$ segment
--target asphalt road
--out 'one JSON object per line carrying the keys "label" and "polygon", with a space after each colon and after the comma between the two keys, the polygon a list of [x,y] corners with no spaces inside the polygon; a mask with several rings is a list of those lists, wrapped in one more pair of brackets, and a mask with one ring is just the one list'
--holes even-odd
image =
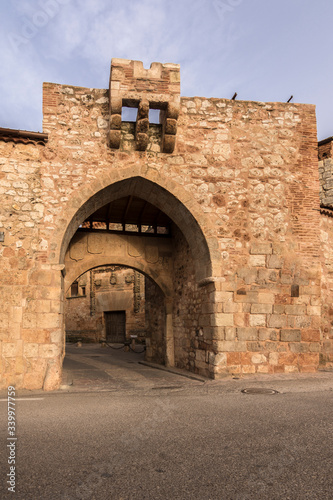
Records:
{"label": "asphalt road", "polygon": [[[6,427],[7,402],[0,400],[1,436],[1,498],[13,498],[21,500],[148,499],[234,500],[253,499],[299,499],[324,500],[333,498],[332,454],[333,428],[333,374],[286,377],[261,377],[203,383],[129,362],[126,386],[117,385],[117,378],[110,375],[111,385],[96,386],[96,377],[88,388],[83,366],[78,369],[86,383],[54,393],[20,391],[17,402],[16,493],[7,492],[6,475],[9,471]],[[270,388],[281,391],[277,394],[245,394],[240,391],[245,388]],[[118,361],[118,368],[125,372],[128,359]],[[84,356],[76,362],[84,364]]]}

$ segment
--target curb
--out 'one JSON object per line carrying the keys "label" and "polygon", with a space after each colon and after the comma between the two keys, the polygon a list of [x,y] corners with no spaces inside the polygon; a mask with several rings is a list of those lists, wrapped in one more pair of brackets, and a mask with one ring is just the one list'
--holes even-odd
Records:
{"label": "curb", "polygon": [[139,361],[138,363],[151,368],[169,372],[187,378],[194,380],[196,380],[204,383],[212,380],[212,379],[201,376],[194,374],[191,373],[181,369],[169,367],[149,362],[143,361]]}

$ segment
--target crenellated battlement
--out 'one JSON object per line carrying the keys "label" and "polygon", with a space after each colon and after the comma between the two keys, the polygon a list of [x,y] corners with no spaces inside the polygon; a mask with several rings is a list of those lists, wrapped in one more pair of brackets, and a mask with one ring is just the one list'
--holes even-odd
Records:
{"label": "crenellated battlement", "polygon": [[111,62],[110,81],[110,146],[115,149],[119,149],[121,137],[122,107],[126,106],[138,109],[135,134],[137,150],[143,151],[147,149],[148,141],[149,119],[149,109],[161,109],[160,122],[162,126],[162,151],[169,154],[174,151],[180,105],[180,65],[169,63],[152,63],[149,69],[145,69],[142,62],[138,61],[114,58]]}

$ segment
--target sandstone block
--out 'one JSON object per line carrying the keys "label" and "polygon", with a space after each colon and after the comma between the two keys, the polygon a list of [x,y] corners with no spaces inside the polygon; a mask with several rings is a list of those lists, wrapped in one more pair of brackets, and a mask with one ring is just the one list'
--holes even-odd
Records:
{"label": "sandstone block", "polygon": [[273,328],[282,328],[286,326],[287,322],[286,316],[282,315],[277,315],[273,314],[267,316],[267,323],[268,327]]}
{"label": "sandstone block", "polygon": [[232,327],[226,327],[224,328],[225,332],[225,340],[232,341],[234,341],[236,338],[236,328]]}
{"label": "sandstone block", "polygon": [[24,342],[31,343],[36,343],[40,344],[49,342],[50,335],[48,331],[41,329],[34,328],[30,329],[23,329],[22,332],[22,339]]}
{"label": "sandstone block", "polygon": [[240,309],[241,305],[237,303],[231,302],[225,302],[227,303],[223,303],[223,312],[226,313],[236,313],[240,312]]}
{"label": "sandstone block", "polygon": [[120,114],[112,114],[110,118],[110,130],[116,130],[116,131],[121,129],[122,118]]}
{"label": "sandstone block", "polygon": [[243,328],[237,328],[237,336],[240,341],[246,341],[257,340],[258,338],[258,333],[256,328],[250,327],[247,327]]}
{"label": "sandstone block", "polygon": [[254,303],[258,303],[259,301],[259,293],[256,291],[247,291],[241,288],[237,290],[237,291],[234,298],[235,302]]}
{"label": "sandstone block", "polygon": [[271,328],[259,328],[259,341],[264,341],[266,340],[275,341],[279,340],[279,330],[278,330]]}
{"label": "sandstone block", "polygon": [[266,326],[266,315],[264,314],[250,314],[249,318],[249,322],[250,326]]}
{"label": "sandstone block", "polygon": [[111,115],[121,115],[122,111],[122,98],[120,97],[111,96],[110,103],[110,109]]}
{"label": "sandstone block", "polygon": [[274,304],[275,302],[275,295],[272,293],[266,292],[258,293],[257,302],[261,304]]}
{"label": "sandstone block", "polygon": [[219,354],[210,353],[209,358],[209,363],[214,365],[215,366],[226,366],[227,362],[227,354],[225,353],[217,353]]}
{"label": "sandstone block", "polygon": [[167,105],[167,109],[166,114],[167,118],[173,119],[176,120],[178,119],[180,110],[180,103],[169,101]]}
{"label": "sandstone block", "polygon": [[37,324],[39,328],[44,329],[50,329],[57,328],[61,327],[61,315],[54,313],[38,313],[37,316]]}
{"label": "sandstone block", "polygon": [[141,134],[147,134],[149,129],[149,122],[148,118],[144,118],[144,119],[137,120],[136,125],[136,135]]}
{"label": "sandstone block", "polygon": [[9,326],[9,315],[5,313],[0,314],[0,328],[8,328]]}
{"label": "sandstone block", "polygon": [[290,351],[294,353],[305,353],[309,351],[309,343],[303,342],[297,342],[293,343],[290,343]]}
{"label": "sandstone block", "polygon": [[214,294],[212,294],[212,300],[216,302],[231,302],[233,301],[234,293],[232,292],[214,292]]}
{"label": "sandstone block", "polygon": [[144,119],[148,119],[149,115],[149,101],[146,99],[142,99],[139,104],[138,108],[138,112],[137,116],[138,120]]}
{"label": "sandstone block", "polygon": [[57,358],[61,353],[61,349],[59,345],[53,344],[40,344],[39,347],[39,357],[42,358]]}
{"label": "sandstone block", "polygon": [[265,267],[266,265],[266,256],[264,255],[250,255],[249,261],[249,265],[255,267]]}
{"label": "sandstone block", "polygon": [[268,255],[272,254],[272,245],[271,243],[257,242],[253,242],[251,245],[250,253],[253,255]]}
{"label": "sandstone block", "polygon": [[270,352],[269,355],[269,363],[272,365],[278,365],[279,361],[279,353],[277,352]]}
{"label": "sandstone block", "polygon": [[8,358],[14,358],[16,355],[17,350],[16,349],[16,343],[4,342],[3,341],[2,348],[2,353],[3,357]]}
{"label": "sandstone block", "polygon": [[23,353],[26,358],[37,358],[38,356],[38,347],[39,347],[37,343],[29,343],[25,342],[24,344]]}
{"label": "sandstone block", "polygon": [[271,373],[271,368],[269,364],[260,364],[258,365],[257,366],[257,372],[260,373],[265,373],[263,374]]}
{"label": "sandstone block", "polygon": [[307,311],[306,311],[308,315],[319,316],[321,315],[321,309],[322,309],[320,305],[312,306],[314,305],[308,305],[307,307]]}
{"label": "sandstone block", "polygon": [[165,126],[165,134],[176,135],[177,131],[177,122],[175,119],[167,118],[166,117]]}
{"label": "sandstone block", "polygon": [[233,314],[230,314],[218,313],[216,314],[211,316],[211,325],[214,326],[233,326],[234,324],[234,319]]}
{"label": "sandstone block", "polygon": [[273,307],[273,313],[276,314],[280,314],[278,315],[285,314],[286,310],[285,312],[285,306],[281,304],[275,304]]}
{"label": "sandstone block", "polygon": [[44,285],[46,286],[51,285],[53,275],[51,271],[44,270],[42,271],[36,271],[32,273],[31,272],[30,280],[30,284],[33,285]]}
{"label": "sandstone block", "polygon": [[301,353],[298,358],[300,365],[308,365],[317,366],[319,363],[319,354],[317,353]]}
{"label": "sandstone block", "polygon": [[285,372],[288,373],[297,373],[298,371],[298,366],[292,365],[285,365],[284,368],[285,368]]}
{"label": "sandstone block", "polygon": [[205,363],[206,361],[206,351],[198,349],[196,351],[196,362],[201,362]]}
{"label": "sandstone block", "polygon": [[251,358],[252,363],[255,364],[259,364],[266,363],[267,361],[267,359],[265,355],[261,354],[254,354]]}
{"label": "sandstone block", "polygon": [[119,130],[110,130],[109,137],[109,141],[110,147],[114,149],[118,149],[120,145],[121,137],[121,131]]}
{"label": "sandstone block", "polygon": [[25,313],[23,314],[23,318],[22,325],[24,329],[27,329],[36,328],[37,325],[36,320],[36,314],[34,313]]}
{"label": "sandstone block", "polygon": [[234,326],[239,327],[244,327],[249,325],[249,314],[247,313],[235,313],[234,316]]}
{"label": "sandstone block", "polygon": [[302,330],[301,333],[301,340],[304,342],[318,342],[321,340],[320,331],[318,330]]}
{"label": "sandstone block", "polygon": [[136,136],[136,149],[139,151],[145,151],[147,147],[149,140],[149,138],[147,134],[145,133],[137,133]]}
{"label": "sandstone block", "polygon": [[241,372],[245,374],[251,374],[255,373],[255,366],[253,365],[242,365],[241,368]]}
{"label": "sandstone block", "polygon": [[268,257],[267,263],[267,267],[270,269],[282,269],[283,267],[283,259],[277,255],[273,254]]}
{"label": "sandstone block", "polygon": [[246,342],[240,341],[218,341],[217,343],[218,351],[221,352],[245,352],[247,351],[247,347]]}
{"label": "sandstone block", "polygon": [[306,306],[304,305],[286,305],[285,307],[285,311],[287,314],[294,315],[302,315],[306,314]]}
{"label": "sandstone block", "polygon": [[272,308],[274,307],[270,304],[252,304],[251,307],[251,314],[268,314],[272,313]]}
{"label": "sandstone block", "polygon": [[162,149],[164,153],[168,153],[169,154],[173,153],[173,152],[175,148],[176,137],[175,135],[165,134],[164,133],[163,140],[163,144]]}
{"label": "sandstone block", "polygon": [[257,270],[250,267],[245,267],[247,268],[240,268],[237,272],[239,279],[243,280],[245,284],[251,284],[255,282],[257,277]]}

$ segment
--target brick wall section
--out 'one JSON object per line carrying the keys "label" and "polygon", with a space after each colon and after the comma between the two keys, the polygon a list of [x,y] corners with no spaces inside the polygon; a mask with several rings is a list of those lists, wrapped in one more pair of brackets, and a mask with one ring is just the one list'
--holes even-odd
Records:
{"label": "brick wall section", "polygon": [[[181,98],[174,153],[161,153],[156,147],[140,152],[121,142],[118,150],[109,147],[109,99],[107,90],[81,88],[55,84],[45,84],[44,132],[50,134],[46,147],[0,142],[0,153],[2,201],[0,221],[5,233],[5,242],[1,246],[1,285],[8,302],[1,315],[3,387],[15,378],[17,386],[55,388],[59,382],[63,345],[63,296],[61,270],[64,265],[60,255],[66,251],[63,242],[67,226],[78,227],[87,216],[84,203],[99,193],[100,202],[107,203],[103,193],[109,186],[122,179],[143,178],[172,193],[175,201],[165,208],[185,236],[191,252],[196,282],[200,290],[187,295],[187,303],[191,305],[202,338],[192,338],[194,325],[186,318],[177,325],[177,347],[195,362],[198,370],[218,376],[228,373],[312,371],[318,368],[320,347],[321,265],[319,250],[320,221],[315,112],[313,106],[288,103],[262,103],[186,97]],[[164,198],[162,189],[158,197],[151,186],[142,183],[142,196],[158,206]],[[201,301],[200,312],[197,321],[196,300]],[[210,259],[203,249],[202,241],[206,241]],[[193,213],[193,222],[186,211]]]}
{"label": "brick wall section", "polygon": [[60,90],[62,85],[57,85],[50,83],[45,82],[43,85],[43,113],[50,113],[50,114],[58,112],[59,98]]}

